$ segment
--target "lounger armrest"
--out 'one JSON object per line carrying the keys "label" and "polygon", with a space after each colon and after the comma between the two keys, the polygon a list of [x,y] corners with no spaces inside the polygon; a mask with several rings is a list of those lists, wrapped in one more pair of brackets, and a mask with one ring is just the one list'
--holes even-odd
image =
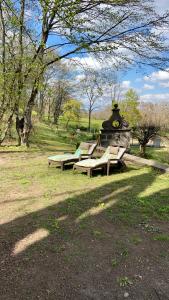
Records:
{"label": "lounger armrest", "polygon": [[115,161],[120,159],[115,158],[112,158],[108,160],[111,161]]}
{"label": "lounger armrest", "polygon": [[91,158],[92,154],[81,154],[81,158],[86,157],[84,158],[88,157],[86,158]]}
{"label": "lounger armrest", "polygon": [[64,152],[64,154],[74,154],[74,151],[70,151],[68,152]]}
{"label": "lounger armrest", "polygon": [[83,158],[87,159],[90,158],[90,155],[86,154],[82,154],[80,155],[79,156],[79,160],[80,162]]}
{"label": "lounger armrest", "polygon": [[111,163],[111,161],[119,161],[119,159],[115,158],[110,158],[112,159],[108,159],[108,163]]}
{"label": "lounger armrest", "polygon": [[110,158],[109,160],[108,158],[107,165],[108,166],[110,166],[111,162],[116,161],[118,162],[120,160],[116,158]]}

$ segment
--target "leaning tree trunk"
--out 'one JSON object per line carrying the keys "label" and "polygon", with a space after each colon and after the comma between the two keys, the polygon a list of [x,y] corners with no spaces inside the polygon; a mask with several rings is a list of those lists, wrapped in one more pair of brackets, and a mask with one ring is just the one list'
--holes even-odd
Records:
{"label": "leaning tree trunk", "polygon": [[2,144],[6,137],[10,127],[11,127],[11,125],[13,117],[14,112],[13,110],[9,116],[9,118],[8,118],[6,127],[2,134],[2,136],[0,138],[0,146]]}
{"label": "leaning tree trunk", "polygon": [[6,71],[6,37],[5,22],[5,18],[3,13],[4,11],[4,9],[2,5],[2,1],[0,1],[0,19],[2,35],[1,44],[1,49],[2,67],[2,87],[1,85],[2,99],[0,109],[0,119],[1,121],[3,117],[6,109],[5,107],[6,107],[6,74],[7,76]]}
{"label": "leaning tree trunk", "polygon": [[29,101],[28,102],[24,113],[24,117],[22,118],[23,122],[23,128],[20,128],[19,131],[20,135],[20,139],[21,145],[23,145],[29,147],[29,139],[32,128],[32,119],[31,121],[33,107],[35,102],[35,99],[37,95],[38,91],[38,87],[39,79],[35,79],[34,84]]}

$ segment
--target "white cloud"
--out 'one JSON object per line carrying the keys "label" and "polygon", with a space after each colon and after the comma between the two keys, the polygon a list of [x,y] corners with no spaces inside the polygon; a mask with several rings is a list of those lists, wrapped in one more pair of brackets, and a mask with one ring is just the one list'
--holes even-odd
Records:
{"label": "white cloud", "polygon": [[158,27],[153,29],[152,32],[158,35],[160,34],[164,37],[163,38],[167,39],[165,41],[165,45],[168,45],[169,32],[169,28],[165,26],[161,27],[159,27],[158,29]]}
{"label": "white cloud", "polygon": [[32,17],[33,12],[32,11],[31,9],[27,9],[26,11],[25,9],[25,17],[26,21],[30,20]]}
{"label": "white cloud", "polygon": [[168,82],[164,82],[160,83],[160,86],[165,88],[169,88],[169,80]]}
{"label": "white cloud", "polygon": [[129,51],[119,46],[117,50],[116,51],[117,55],[113,56],[107,55],[109,56],[101,55],[101,54],[97,57],[100,59],[98,59],[93,55],[89,54],[85,56],[81,57],[76,56],[76,57],[71,58],[71,61],[74,61],[77,65],[79,69],[88,68],[90,68],[94,70],[109,69],[114,69],[114,70],[125,65],[127,66],[128,64],[127,60],[124,60],[124,57],[127,57],[129,59],[132,57]]}
{"label": "white cloud", "polygon": [[169,102],[169,93],[163,93],[158,94],[147,94],[140,96],[140,100],[144,102],[159,102],[163,101],[165,102]]}
{"label": "white cloud", "polygon": [[146,81],[156,82],[161,81],[169,80],[169,69],[166,69],[166,71],[160,71],[154,72],[150,75],[149,76],[145,76],[144,79]]}
{"label": "white cloud", "polygon": [[160,0],[156,0],[154,1],[156,8],[157,6],[158,13],[159,11],[164,13],[168,8],[168,4],[169,4],[168,0],[162,0],[158,1]]}
{"label": "white cloud", "polygon": [[128,80],[124,81],[122,81],[121,86],[122,89],[125,90],[130,88],[130,83],[132,83]]}
{"label": "white cloud", "polygon": [[80,74],[75,77],[75,81],[80,81],[84,79],[85,78],[85,74]]}
{"label": "white cloud", "polygon": [[145,84],[144,84],[143,88],[146,90],[153,90],[154,88],[154,86],[153,85]]}
{"label": "white cloud", "polygon": [[93,57],[88,55],[89,56],[83,57],[75,57],[74,56],[73,61],[75,61],[80,69],[83,68],[90,68],[96,70],[102,69],[105,65],[104,63],[100,62]]}

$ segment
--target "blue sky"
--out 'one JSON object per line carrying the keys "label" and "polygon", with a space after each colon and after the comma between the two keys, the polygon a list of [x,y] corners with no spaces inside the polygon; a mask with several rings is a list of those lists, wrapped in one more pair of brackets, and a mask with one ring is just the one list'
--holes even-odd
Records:
{"label": "blue sky", "polygon": [[[127,72],[127,74],[125,75],[123,80],[129,81],[128,82],[131,87],[136,89],[140,97],[141,102],[142,101],[149,101],[153,102],[166,101],[169,103],[169,73],[157,70],[156,71],[149,67],[148,67],[143,71],[138,72],[135,68],[131,71]],[[155,4],[159,13],[164,13],[168,8],[169,10],[169,0],[155,0]],[[169,38],[169,29],[165,31],[166,37],[167,38]]]}
{"label": "blue sky", "polygon": [[[118,81],[121,82],[121,87],[124,93],[130,88],[134,88],[137,92],[140,98],[140,101],[151,102],[156,103],[160,101],[167,101],[169,104],[169,72],[155,70],[150,67],[145,66],[140,69],[134,67],[127,71],[118,75]],[[95,70],[99,70],[100,66],[96,59],[89,55],[88,57],[84,56],[78,59],[79,62],[87,65],[94,68]],[[169,0],[154,0],[155,4],[159,13],[164,13],[169,7]],[[164,33],[165,31],[165,37],[169,40],[169,29],[165,27]]]}
{"label": "blue sky", "polygon": [[[118,82],[121,82],[121,87],[124,94],[129,88],[134,88],[137,92],[140,97],[140,101],[153,102],[165,101],[169,102],[169,72],[154,70],[150,67],[146,66],[141,69],[133,68],[125,72],[118,74]],[[98,71],[98,73],[101,68],[99,62],[89,54],[88,55],[78,56],[74,56],[79,63],[90,67]],[[162,13],[169,9],[169,0],[154,0],[158,13]],[[74,80],[78,80],[84,75],[80,67]],[[165,30],[165,35],[169,40],[169,29]],[[54,37],[51,37],[48,42],[49,44],[53,41]],[[59,42],[58,41],[59,39],[55,37],[55,41]]]}
{"label": "blue sky", "polygon": [[140,97],[141,102],[142,101],[149,102],[154,102],[165,101],[169,102],[169,73],[164,71],[158,71],[160,70],[153,71],[149,68],[147,68],[146,73],[140,71],[139,73],[134,69],[133,69],[126,74],[123,78],[122,82],[127,81],[128,82],[128,86],[135,89]]}
{"label": "blue sky", "polygon": [[[128,89],[132,88],[136,90],[136,91],[139,96],[141,102],[152,102],[157,103],[160,101],[169,102],[169,68],[168,71],[155,70],[149,67],[144,67],[140,69],[134,67],[130,69],[123,72],[117,73],[117,83],[121,83],[121,96],[126,93]],[[88,66],[93,69],[99,73],[101,66],[99,62],[92,56],[88,55],[89,56],[76,57],[76,61],[85,66]],[[79,68],[75,81],[79,81],[79,80],[84,78],[83,71]],[[111,101],[110,96],[110,91],[105,87],[104,95],[105,99],[106,97],[105,93],[107,93],[108,101]]]}

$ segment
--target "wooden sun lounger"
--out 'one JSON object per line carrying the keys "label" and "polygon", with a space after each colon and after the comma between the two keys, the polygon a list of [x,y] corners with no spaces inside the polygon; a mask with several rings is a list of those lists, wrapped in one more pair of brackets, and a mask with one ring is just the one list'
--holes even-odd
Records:
{"label": "wooden sun lounger", "polygon": [[82,142],[77,149],[74,154],[69,153],[58,155],[48,157],[48,166],[49,166],[54,163],[55,164],[61,167],[61,169],[63,172],[65,164],[74,163],[91,157],[97,145],[96,143],[86,143]]}
{"label": "wooden sun lounger", "polygon": [[103,155],[100,159],[88,159],[78,162],[74,164],[73,170],[78,170],[83,172],[87,172],[88,176],[91,177],[92,175],[92,171],[99,168],[104,169],[108,176],[109,174],[111,165],[118,165],[123,166],[125,165],[122,159],[123,156],[126,150],[125,148],[121,148],[117,147],[109,146]]}

